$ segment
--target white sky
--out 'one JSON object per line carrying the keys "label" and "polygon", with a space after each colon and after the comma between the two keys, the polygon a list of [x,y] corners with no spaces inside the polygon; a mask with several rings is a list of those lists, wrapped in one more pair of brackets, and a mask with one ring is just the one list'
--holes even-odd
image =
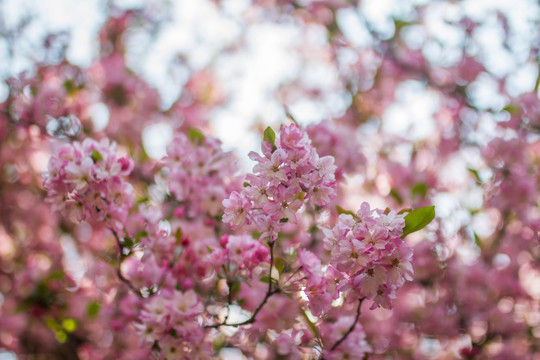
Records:
{"label": "white sky", "polygon": [[[179,0],[172,3],[172,22],[165,24],[157,39],[151,39],[142,31],[132,31],[126,40],[130,45],[127,59],[130,66],[160,91],[164,109],[175,100],[187,78],[187,70],[171,73],[170,62],[179,52],[185,56],[190,67],[198,70],[214,63],[218,77],[232,100],[228,105],[212,114],[211,123],[228,149],[239,149],[241,153],[258,148],[258,138],[246,135],[255,119],[271,125],[278,125],[284,117],[283,109],[275,94],[278,86],[299,76],[306,84],[317,84],[324,89],[337,88],[338,79],[335,70],[315,61],[303,64],[298,54],[292,50],[300,45],[302,30],[296,25],[265,22],[247,26],[241,16],[249,4],[248,0],[223,0],[225,11],[220,11],[208,0]],[[466,0],[458,3],[440,2],[431,4],[426,17],[426,27],[435,41],[429,40],[425,47],[425,54],[431,61],[445,63],[457,61],[461,55],[460,45],[464,37],[462,31],[446,22],[459,20],[462,13],[480,21],[495,8],[508,16],[510,25],[516,33],[511,53],[501,45],[502,33],[493,15],[474,33],[474,38],[482,45],[488,70],[499,76],[512,74],[508,85],[510,94],[517,95],[533,88],[538,68],[533,64],[526,63],[526,55],[522,52],[537,33],[531,27],[531,22],[539,18],[538,9],[533,0]],[[73,35],[66,55],[73,64],[88,66],[99,49],[95,37],[104,19],[101,9],[104,1],[88,0],[17,0],[0,3],[9,27],[28,14],[36,15],[24,41],[16,46],[21,55],[0,67],[0,76],[13,75],[31,66],[27,56],[47,31],[69,30]],[[397,90],[397,102],[388,109],[383,120],[383,130],[414,139],[422,139],[430,136],[434,130],[433,115],[439,102],[438,96],[413,81],[402,84]],[[408,17],[414,4],[428,3],[428,0],[364,0],[360,9],[376,29],[390,37],[394,30],[392,16]],[[349,104],[349,98],[334,91],[320,103],[305,99],[288,105],[295,116],[301,123],[315,122],[331,116],[340,115]],[[370,38],[356,11],[347,9],[339,12],[338,21],[349,41],[359,48],[370,46]],[[495,96],[493,82],[487,77],[481,77],[472,87],[471,97],[482,107],[498,110],[506,105],[506,99]],[[142,4],[152,4],[159,15],[158,1],[118,0],[116,4],[126,7],[136,7]],[[413,27],[408,38],[414,48],[414,41],[426,38],[425,29]],[[222,50],[240,40],[244,40],[245,46],[242,50],[224,55]],[[325,43],[326,33],[313,31],[309,35],[317,42]],[[150,152],[157,158],[165,152],[157,144]],[[5,55],[5,44],[0,40],[0,58]],[[4,85],[0,90],[0,99],[7,93]]]}

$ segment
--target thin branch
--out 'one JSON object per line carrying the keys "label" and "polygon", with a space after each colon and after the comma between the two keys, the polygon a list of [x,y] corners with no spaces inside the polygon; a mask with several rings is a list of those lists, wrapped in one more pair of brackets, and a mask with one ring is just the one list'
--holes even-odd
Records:
{"label": "thin branch", "polygon": [[361,311],[361,307],[363,302],[365,298],[361,298],[358,305],[355,319],[350,327],[347,332],[343,335],[341,339],[340,339],[331,347],[330,351],[332,351],[336,349],[349,335],[354,329],[355,328],[359,318]]}
{"label": "thin branch", "polygon": [[244,321],[236,323],[230,324],[226,323],[227,318],[221,323],[210,325],[206,325],[205,328],[217,328],[223,326],[231,326],[236,327],[253,323],[256,319],[257,315],[267,302],[270,297],[275,294],[280,292],[282,290],[278,287],[274,289],[272,287],[272,271],[274,264],[274,242],[269,242],[270,252],[270,264],[268,280],[268,288],[264,298],[255,310],[250,318]]}
{"label": "thin branch", "polygon": [[117,244],[119,250],[116,271],[118,277],[121,281],[127,285],[130,290],[138,296],[138,297],[143,298],[143,296],[140,290],[140,289],[135,288],[133,284],[126,278],[124,276],[121,271],[121,266],[123,259],[123,250],[124,248],[122,244],[116,231],[111,229]]}

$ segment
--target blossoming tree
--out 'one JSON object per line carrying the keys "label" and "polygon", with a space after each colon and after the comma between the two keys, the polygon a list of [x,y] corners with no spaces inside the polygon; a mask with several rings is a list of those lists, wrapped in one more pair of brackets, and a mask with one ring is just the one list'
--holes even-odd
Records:
{"label": "blossoming tree", "polygon": [[[391,18],[392,31],[376,26],[360,2],[336,1],[256,1],[245,6],[238,19],[250,27],[258,21],[294,22],[303,41],[296,50],[303,64],[315,59],[336,74],[335,89],[319,88],[301,76],[279,86],[279,102],[292,105],[299,97],[322,103],[338,92],[347,105],[324,121],[302,125],[285,105],[279,126],[256,125],[261,149],[243,155],[226,151],[208,120],[230,100],[219,79],[215,62],[200,70],[191,69],[179,99],[163,110],[158,92],[127,65],[127,37],[132,30],[154,20],[150,6],[135,10],[111,9],[100,33],[100,53],[89,67],[72,65],[61,51],[62,37],[47,36],[43,49],[45,56],[31,72],[8,79],[9,94],[0,107],[0,349],[22,359],[212,359],[540,359],[539,183],[538,80],[526,91],[513,96],[512,73],[500,76],[486,61],[476,35],[484,24],[454,2],[410,4],[408,16]],[[439,99],[428,138],[388,131],[388,112],[400,102],[404,91],[419,84]],[[438,40],[423,15],[446,9],[459,13],[447,22],[463,34],[462,53],[454,62],[437,61],[429,50]],[[150,158],[141,138],[146,128],[157,123],[166,124],[173,134],[162,159]],[[348,35],[347,16],[355,15],[370,39],[368,46],[360,46]],[[483,82],[496,83],[501,105],[485,105],[475,92]],[[109,123],[101,129],[92,114],[96,106],[108,109]],[[518,31],[504,14],[495,13],[508,39]],[[525,43],[529,54],[515,61],[537,65],[535,43]],[[250,158],[253,164],[247,175],[240,171],[239,158]],[[226,1],[211,2],[214,10],[226,12]],[[313,31],[322,32],[325,40],[313,45]],[[425,34],[421,43],[410,40],[410,32]],[[243,46],[240,40],[233,48],[219,51],[230,54]]]}

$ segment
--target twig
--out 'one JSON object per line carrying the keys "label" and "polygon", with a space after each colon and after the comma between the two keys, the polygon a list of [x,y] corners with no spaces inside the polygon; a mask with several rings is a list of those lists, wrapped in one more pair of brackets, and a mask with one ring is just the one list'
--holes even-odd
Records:
{"label": "twig", "polygon": [[140,290],[140,289],[135,288],[131,282],[126,278],[124,276],[121,271],[121,266],[123,258],[123,250],[124,248],[122,244],[116,231],[111,229],[119,249],[117,265],[116,270],[117,275],[120,280],[127,285],[130,290],[138,296],[138,297],[143,298],[143,296]]}
{"label": "twig", "polygon": [[355,319],[350,327],[347,332],[343,335],[341,339],[340,339],[331,347],[330,351],[332,351],[336,349],[349,335],[354,329],[355,328],[359,318],[361,311],[361,306],[365,298],[361,298],[358,305]]}
{"label": "twig", "polygon": [[280,288],[272,289],[272,271],[274,264],[274,242],[269,242],[270,252],[270,263],[268,288],[264,298],[255,310],[250,318],[244,321],[232,324],[226,323],[227,318],[221,323],[210,325],[206,325],[205,328],[217,328],[223,326],[231,326],[236,327],[249,324],[255,322],[256,316],[267,302],[270,297],[275,294],[280,292],[281,290]]}

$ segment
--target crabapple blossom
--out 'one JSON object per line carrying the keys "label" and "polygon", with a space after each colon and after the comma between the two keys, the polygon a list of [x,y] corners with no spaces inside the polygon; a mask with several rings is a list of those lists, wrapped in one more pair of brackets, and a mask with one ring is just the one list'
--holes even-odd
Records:
{"label": "crabapple blossom", "polygon": [[232,193],[230,197],[223,202],[225,209],[223,220],[236,229],[244,224],[254,224],[255,228],[261,233],[261,238],[266,237],[275,240],[279,232],[287,222],[296,223],[297,213],[305,202],[310,202],[318,206],[325,206],[335,194],[336,184],[334,173],[335,169],[333,158],[329,156],[320,158],[304,130],[295,124],[287,126],[282,126],[274,144],[264,141],[262,148],[263,156],[253,152],[249,153],[250,158],[258,163],[253,167],[253,173],[246,176],[244,187],[241,191]]}
{"label": "crabapple blossom", "polygon": [[[540,114],[537,30],[540,5],[530,1],[497,2],[409,1],[387,10],[370,2],[328,0],[200,1],[184,9],[184,3],[156,0],[148,2],[109,1],[99,20],[91,57],[81,60],[73,44],[85,43],[78,30],[46,33],[36,14],[10,17],[11,5],[0,10],[3,66],[0,95],[0,358],[35,359],[241,359],[418,359],[538,359],[540,351],[539,281],[540,187]],[[251,143],[243,131],[264,135],[260,152],[249,152]],[[244,175],[237,163],[253,161],[253,171]],[[174,36],[178,15],[186,38]],[[170,137],[150,136],[157,128],[172,133]],[[265,128],[267,124],[279,124],[280,131]]]}
{"label": "crabapple blossom", "polygon": [[325,229],[325,247],[331,252],[330,265],[344,274],[344,280],[340,282],[338,289],[349,292],[358,298],[367,298],[374,301],[372,308],[380,306],[391,309],[396,290],[403,286],[404,282],[413,280],[412,255],[412,250],[401,238],[403,228],[405,224],[403,215],[396,214],[394,210],[384,212],[380,210],[371,210],[368,204],[364,202],[356,214],[341,214],[335,227],[331,229]]}
{"label": "crabapple blossom", "polygon": [[60,211],[66,216],[76,221],[103,222],[112,229],[120,229],[134,200],[133,189],[130,183],[123,179],[133,170],[133,161],[127,156],[118,156],[116,152],[116,143],[104,139],[99,142],[88,138],[81,143],[77,142],[59,147],[49,162],[48,169],[43,175],[43,186],[47,192],[47,200],[53,204],[53,208]]}

